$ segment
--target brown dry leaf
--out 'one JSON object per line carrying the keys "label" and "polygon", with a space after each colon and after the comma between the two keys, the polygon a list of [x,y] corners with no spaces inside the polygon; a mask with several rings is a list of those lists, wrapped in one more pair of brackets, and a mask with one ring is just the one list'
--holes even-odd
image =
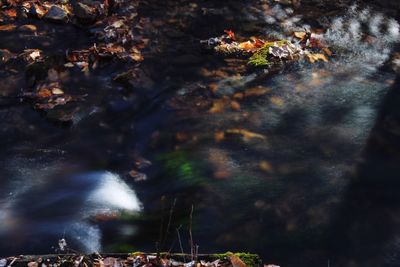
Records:
{"label": "brown dry leaf", "polygon": [[255,139],[259,139],[266,140],[266,136],[261,134],[256,133],[243,129],[234,128],[232,129],[227,129],[225,132],[229,134],[235,134],[242,135],[243,139],[246,140]]}
{"label": "brown dry leaf", "polygon": [[244,92],[244,96],[246,97],[255,96],[260,96],[265,94],[271,91],[270,88],[262,87],[263,86],[258,86],[249,89]]}
{"label": "brown dry leaf", "polygon": [[10,24],[6,24],[8,25],[0,25],[0,31],[11,31],[15,29],[16,27],[17,26]]}
{"label": "brown dry leaf", "polygon": [[275,105],[281,107],[284,105],[284,102],[282,98],[274,96],[275,97],[271,97],[270,100],[270,102]]}
{"label": "brown dry leaf", "polygon": [[222,131],[218,131],[214,133],[214,139],[216,142],[220,142],[224,140],[225,138],[225,133]]}
{"label": "brown dry leaf", "polygon": [[248,267],[241,259],[232,253],[233,254],[229,254],[228,257],[229,258],[231,262],[233,267]]}
{"label": "brown dry leaf", "polygon": [[24,24],[26,25],[23,25],[19,27],[18,28],[19,31],[28,32],[35,32],[37,31],[37,27],[34,25],[28,24]]}
{"label": "brown dry leaf", "polygon": [[233,97],[235,99],[236,99],[240,100],[244,98],[244,94],[242,92],[238,92],[234,94]]}
{"label": "brown dry leaf", "polygon": [[231,101],[230,103],[230,107],[234,110],[239,111],[241,108],[240,104],[236,101]]}
{"label": "brown dry leaf", "polygon": [[302,39],[305,38],[306,34],[306,32],[302,31],[300,32],[295,32],[294,31],[293,36],[298,39]]}
{"label": "brown dry leaf", "polygon": [[177,132],[175,136],[177,141],[183,142],[187,140],[188,139],[188,135],[186,133],[182,132]]}
{"label": "brown dry leaf", "polygon": [[214,94],[218,89],[218,84],[216,83],[211,83],[208,85],[208,89],[212,91]]}
{"label": "brown dry leaf", "polygon": [[227,102],[222,99],[216,99],[218,100],[214,100],[213,103],[212,107],[209,110],[210,113],[219,113],[223,111],[225,107],[225,102]]}
{"label": "brown dry leaf", "polygon": [[333,53],[332,52],[328,47],[325,47],[321,49],[329,56],[332,56]]}
{"label": "brown dry leaf", "polygon": [[271,172],[273,168],[271,164],[267,161],[266,160],[262,160],[261,162],[260,160],[259,167],[260,169],[266,172]]}

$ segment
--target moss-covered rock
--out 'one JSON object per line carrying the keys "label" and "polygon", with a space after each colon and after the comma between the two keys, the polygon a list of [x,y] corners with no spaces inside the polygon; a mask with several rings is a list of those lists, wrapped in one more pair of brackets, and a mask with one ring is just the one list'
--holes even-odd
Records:
{"label": "moss-covered rock", "polygon": [[276,44],[280,47],[283,45],[288,43],[288,41],[286,40],[279,40],[281,41],[276,41],[266,42],[262,48],[261,48],[249,58],[248,63],[248,65],[255,67],[260,67],[270,65],[271,63],[268,58],[269,58],[270,54],[268,49]]}

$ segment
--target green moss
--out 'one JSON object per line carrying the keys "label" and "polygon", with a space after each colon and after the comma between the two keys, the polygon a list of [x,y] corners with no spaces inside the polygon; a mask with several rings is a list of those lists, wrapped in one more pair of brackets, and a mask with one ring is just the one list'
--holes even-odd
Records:
{"label": "green moss", "polygon": [[214,254],[212,255],[218,259],[224,259],[233,254],[234,255],[241,259],[248,267],[258,267],[262,262],[261,258],[257,254],[245,253],[241,252],[239,253],[225,252],[227,253],[218,254]]}
{"label": "green moss", "polygon": [[249,58],[248,63],[248,65],[255,67],[258,67],[267,66],[271,64],[269,60],[268,61],[269,52],[269,48],[273,46],[274,46],[276,42],[279,46],[283,46],[281,45],[286,44],[289,42],[286,40],[279,40],[281,41],[276,41],[266,42],[262,48],[261,48]]}

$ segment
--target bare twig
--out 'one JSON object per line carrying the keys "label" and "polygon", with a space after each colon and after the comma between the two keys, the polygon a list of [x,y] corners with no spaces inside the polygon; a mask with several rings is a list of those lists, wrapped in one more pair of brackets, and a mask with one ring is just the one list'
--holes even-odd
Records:
{"label": "bare twig", "polygon": [[163,239],[163,241],[161,245],[163,248],[166,242],[166,240],[169,234],[170,224],[171,226],[172,217],[174,209],[174,208],[176,204],[177,199],[175,197],[174,200],[171,206],[169,214],[168,222],[165,235]]}
{"label": "bare twig", "polygon": [[195,254],[193,242],[192,229],[192,223],[193,217],[194,205],[192,204],[190,215],[189,233],[190,237],[190,242],[191,254],[191,258],[192,262],[194,258],[194,252]]}
{"label": "bare twig", "polygon": [[182,253],[184,262],[186,261],[184,252],[183,247],[181,240],[179,229],[180,229],[182,225],[180,225],[177,229],[176,227],[177,237],[178,235],[178,240],[181,252]]}

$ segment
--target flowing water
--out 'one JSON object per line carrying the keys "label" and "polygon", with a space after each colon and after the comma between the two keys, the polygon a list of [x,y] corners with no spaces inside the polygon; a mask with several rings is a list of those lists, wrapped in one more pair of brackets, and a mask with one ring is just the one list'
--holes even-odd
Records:
{"label": "flowing water", "polygon": [[[177,232],[181,235],[184,249],[188,252],[189,229],[191,224],[194,241],[202,253],[236,250],[259,253],[268,262],[289,266],[400,266],[397,186],[399,133],[398,126],[398,81],[395,74],[384,68],[400,38],[398,21],[385,13],[364,5],[352,5],[329,16],[319,16],[311,22],[306,11],[296,12],[290,7],[274,4],[255,10],[229,6],[225,8],[205,2],[201,14],[210,13],[211,21],[190,25],[199,32],[184,32],[183,37],[171,36],[164,51],[170,58],[152,57],[144,62],[144,68],[154,68],[161,78],[138,85],[145,95],[130,95],[104,77],[113,73],[98,72],[92,76],[79,75],[66,80],[67,86],[85,88],[89,98],[69,127],[49,122],[27,105],[16,105],[1,109],[2,137],[0,194],[0,255],[56,252],[58,240],[65,238],[71,249],[87,252],[98,251],[169,250],[180,251]],[[327,63],[312,64],[301,62],[285,67],[277,73],[270,74],[260,71],[242,72],[238,62],[233,69],[226,68],[227,62],[198,49],[199,39],[221,30],[220,13],[224,16],[223,24],[236,25],[228,18],[240,11],[243,21],[238,30],[285,38],[290,31],[314,27],[315,22],[326,31],[315,36],[328,44],[338,54]],[[202,103],[210,103],[245,92],[255,87],[266,93],[240,100],[240,109],[225,107],[223,112],[210,112]],[[69,32],[82,40],[88,39],[79,29],[54,29],[56,39]],[[127,173],[134,168],[147,177],[145,181],[135,181]],[[2,43],[10,50],[19,37],[2,36]],[[162,8],[155,11],[145,5],[141,15],[164,14]],[[174,57],[189,52],[197,56],[190,60]],[[205,68],[215,72],[211,75],[196,75]],[[250,137],[236,129],[243,129],[258,134]],[[63,42],[58,48],[82,45]],[[20,85],[24,81],[7,79],[10,83]],[[206,89],[209,83],[214,84],[213,94]],[[209,28],[201,27],[214,20],[215,24]],[[161,70],[170,64],[173,70]]]}

